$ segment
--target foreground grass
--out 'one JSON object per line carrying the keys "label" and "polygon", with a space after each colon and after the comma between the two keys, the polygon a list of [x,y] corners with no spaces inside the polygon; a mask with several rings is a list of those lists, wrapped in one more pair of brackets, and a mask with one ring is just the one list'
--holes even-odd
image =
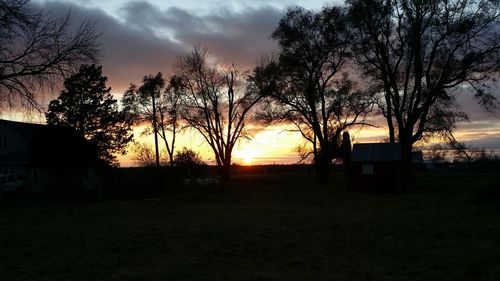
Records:
{"label": "foreground grass", "polygon": [[0,280],[299,280],[497,280],[500,273],[500,204],[492,196],[492,188],[500,183],[497,175],[490,173],[473,174],[453,173],[419,175],[415,189],[403,194],[374,194],[345,192],[341,182],[332,188],[319,187],[308,183],[312,179],[296,177],[243,179],[235,182],[230,192],[216,195],[191,194],[152,201],[112,202],[85,204],[65,204],[61,202],[24,202],[14,201],[0,202]]}

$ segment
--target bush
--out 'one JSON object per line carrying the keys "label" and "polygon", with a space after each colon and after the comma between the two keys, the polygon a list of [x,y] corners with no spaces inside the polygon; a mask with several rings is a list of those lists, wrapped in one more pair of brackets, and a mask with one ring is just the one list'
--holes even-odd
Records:
{"label": "bush", "polygon": [[174,158],[174,165],[180,167],[192,167],[203,166],[207,164],[203,161],[198,153],[185,147],[184,147],[182,151],[176,153],[175,157]]}

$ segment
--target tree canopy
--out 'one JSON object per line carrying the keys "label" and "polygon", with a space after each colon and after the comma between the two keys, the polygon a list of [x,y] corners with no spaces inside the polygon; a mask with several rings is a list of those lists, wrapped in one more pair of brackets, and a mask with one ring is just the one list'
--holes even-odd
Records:
{"label": "tree canopy", "polygon": [[140,87],[132,84],[122,97],[122,103],[125,109],[131,116],[136,124],[147,122],[151,124],[151,129],[145,131],[145,133],[150,133],[154,134],[155,142],[155,153],[158,166],[160,163],[160,150],[158,146],[158,135],[163,140],[165,149],[168,155],[170,165],[173,165],[177,133],[181,130],[180,121],[180,81],[178,77],[173,76],[167,84],[161,72],[155,75],[144,76],[143,83]]}
{"label": "tree canopy", "polygon": [[281,20],[272,37],[278,41],[280,48],[279,57],[268,59],[254,69],[250,82],[267,100],[268,110],[272,119],[285,121],[295,125],[297,131],[310,143],[317,168],[318,180],[324,183],[328,182],[330,165],[334,157],[340,154],[341,133],[354,126],[367,125],[366,117],[373,107],[373,93],[358,90],[346,74],[348,69],[349,45],[352,36],[347,23],[346,15],[342,9],[337,7],[327,7],[317,13],[299,8],[290,9]]}
{"label": "tree canopy", "polygon": [[100,55],[99,45],[97,41],[99,35],[96,31],[94,22],[86,20],[76,30],[72,31],[70,13],[63,17],[55,18],[44,12],[37,11],[30,7],[27,0],[0,0],[0,102],[6,102],[11,105],[19,103],[25,106],[40,108],[37,98],[37,94],[47,87],[52,87],[63,78],[75,73],[78,71],[80,64],[96,63]]}
{"label": "tree canopy", "polygon": [[[152,128],[152,132],[154,139],[156,168],[160,166],[160,150],[158,144],[158,138],[159,116],[158,116],[160,104],[158,102],[164,90],[165,82],[161,72],[157,74],[145,76],[143,79],[143,84],[139,87],[133,84],[131,84],[127,91],[123,94],[122,101],[125,110],[136,124],[139,124],[143,122],[149,122]],[[146,133],[150,131],[147,129]]]}
{"label": "tree canopy", "polygon": [[450,133],[455,127],[457,122],[467,118],[466,114],[459,109],[455,99],[458,92],[470,92],[478,102],[488,110],[494,110],[498,105],[496,98],[488,89],[488,82],[497,75],[500,65],[498,54],[500,47],[500,6],[498,1],[482,0],[437,0],[433,1],[407,0],[348,0],[349,15],[355,34],[352,46],[357,61],[366,75],[382,93],[379,106],[387,121],[390,142],[400,141],[402,148],[403,163],[410,164],[412,145],[427,135],[441,132]]}
{"label": "tree canopy", "polygon": [[98,147],[98,153],[100,158],[109,164],[117,165],[115,154],[125,154],[127,144],[132,140],[133,136],[131,133],[131,121],[126,113],[119,110],[117,101],[112,96],[110,92],[111,88],[106,87],[107,78],[102,75],[102,67],[94,65],[82,65],[79,72],[67,78],[64,82],[64,88],[61,92],[59,98],[50,102],[46,115],[47,123],[52,125],[72,127],[80,134],[93,143]]}
{"label": "tree canopy", "polygon": [[209,63],[206,51],[195,47],[194,51],[182,57],[175,70],[175,74],[178,78],[179,86],[181,90],[181,117],[191,127],[201,134],[213,151],[216,163],[219,169],[222,180],[229,180],[232,154],[235,145],[242,138],[249,137],[249,131],[246,126],[251,116],[253,107],[258,103],[261,98],[256,92],[246,88],[240,72],[236,67],[226,67]]}

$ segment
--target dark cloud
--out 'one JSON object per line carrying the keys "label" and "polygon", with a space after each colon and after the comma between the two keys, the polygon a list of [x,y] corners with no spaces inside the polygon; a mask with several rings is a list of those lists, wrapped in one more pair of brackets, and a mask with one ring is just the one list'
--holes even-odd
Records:
{"label": "dark cloud", "polygon": [[160,71],[169,74],[179,55],[189,51],[195,46],[200,45],[208,48],[212,56],[221,63],[236,63],[245,68],[251,68],[260,56],[276,51],[277,44],[269,37],[282,15],[279,10],[271,7],[255,8],[250,8],[242,12],[236,12],[223,8],[219,9],[208,15],[201,16],[189,11],[176,8],[169,8],[165,10],[146,2],[137,1],[125,3],[116,16],[112,16],[101,9],[85,7],[73,4],[54,1],[35,4],[40,8],[55,15],[60,15],[71,11],[75,25],[86,19],[96,20],[97,24],[97,30],[102,31],[101,42],[104,53],[104,57],[102,62],[104,70],[115,93],[119,93],[126,89],[131,82],[138,83],[144,75]]}
{"label": "dark cloud", "polygon": [[130,82],[139,82],[144,75],[161,71],[166,72],[174,62],[179,53],[183,52],[183,47],[179,44],[171,41],[168,37],[160,37],[156,35],[150,30],[140,30],[135,28],[131,28],[129,23],[120,21],[99,9],[94,9],[86,8],[72,4],[68,4],[57,2],[49,2],[42,4],[42,8],[49,11],[53,14],[63,14],[70,11],[73,17],[73,21],[76,25],[86,19],[95,20],[97,25],[96,29],[102,33],[100,40],[104,53],[104,57],[102,62],[104,70],[114,91],[121,91],[127,87]]}
{"label": "dark cloud", "polygon": [[202,16],[174,7],[162,11],[158,7],[146,2],[132,2],[125,5],[120,11],[128,24],[139,30],[151,31],[157,34],[162,33],[169,35],[176,41],[188,48],[198,45],[206,46],[215,57],[222,63],[230,63],[235,62],[247,68],[251,67],[260,56],[268,54],[276,50],[277,43],[269,38],[283,13],[269,6],[258,8],[249,8],[242,12],[235,12],[225,8],[221,8],[210,14]]}

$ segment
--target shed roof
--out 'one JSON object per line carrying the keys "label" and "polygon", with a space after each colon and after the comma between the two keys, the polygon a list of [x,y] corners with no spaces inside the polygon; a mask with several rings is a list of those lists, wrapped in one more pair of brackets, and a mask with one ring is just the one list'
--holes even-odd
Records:
{"label": "shed roof", "polygon": [[352,162],[382,162],[401,161],[401,147],[399,143],[364,143],[362,144],[354,144],[351,159]]}

